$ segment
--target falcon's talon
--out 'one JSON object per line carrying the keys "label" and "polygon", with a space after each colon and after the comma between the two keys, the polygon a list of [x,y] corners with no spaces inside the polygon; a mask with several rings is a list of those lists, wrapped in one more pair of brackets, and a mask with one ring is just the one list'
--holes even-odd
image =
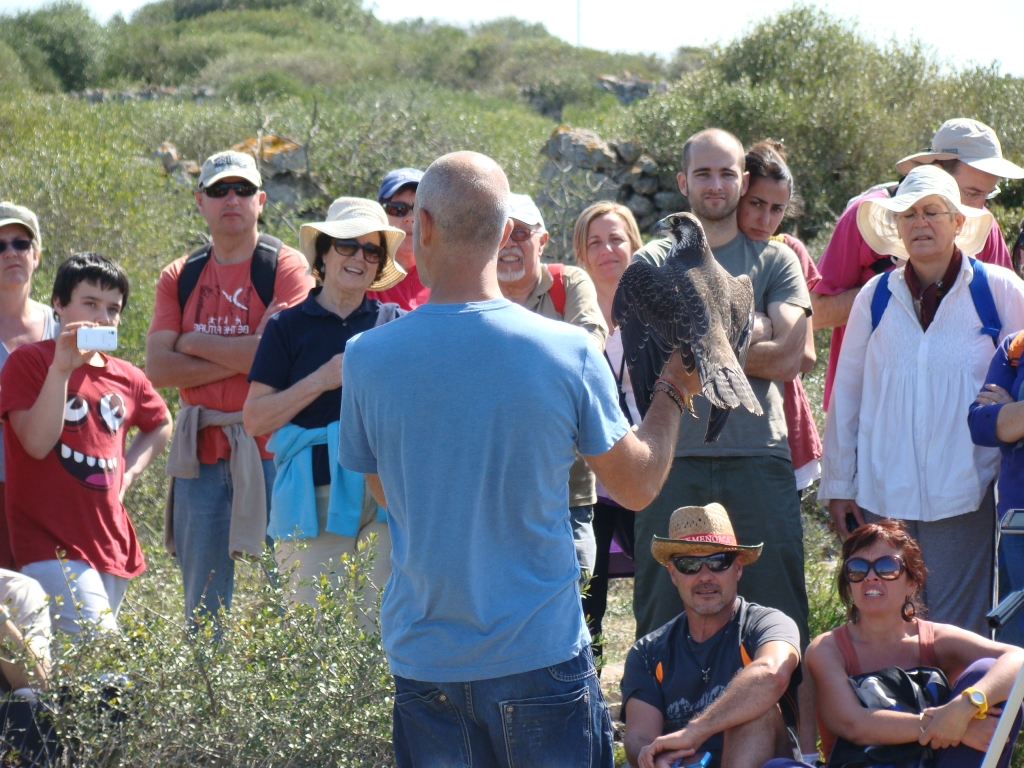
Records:
{"label": "falcon's talon", "polygon": [[684,399],[686,406],[687,410],[692,418],[697,419],[698,417],[697,413],[696,413],[693,401],[693,396],[686,396]]}

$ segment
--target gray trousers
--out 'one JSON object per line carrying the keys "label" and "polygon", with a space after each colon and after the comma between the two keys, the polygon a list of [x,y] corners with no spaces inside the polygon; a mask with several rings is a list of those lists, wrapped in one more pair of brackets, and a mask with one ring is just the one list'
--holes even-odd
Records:
{"label": "gray trousers", "polygon": [[[995,528],[996,518],[993,485],[990,485],[978,510],[933,522],[906,520],[901,521],[921,548],[927,570],[927,583],[922,593],[929,620],[955,625],[988,637],[985,615],[991,608]],[[880,520],[879,516],[864,509],[865,521],[871,523]]]}

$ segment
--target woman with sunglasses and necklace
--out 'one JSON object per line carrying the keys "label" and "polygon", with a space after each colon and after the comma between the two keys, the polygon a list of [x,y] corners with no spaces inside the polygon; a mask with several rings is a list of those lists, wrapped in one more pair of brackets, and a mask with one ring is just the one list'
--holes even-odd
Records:
{"label": "woman with sunglasses and necklace", "polygon": [[[6,201],[0,203],[0,369],[15,349],[24,344],[55,338],[59,327],[52,310],[30,298],[32,276],[41,259],[41,239],[38,218],[28,208]],[[0,439],[0,568],[12,570],[14,566],[4,505],[4,457],[2,441]]]}
{"label": "woman with sunglasses and necklace", "polygon": [[[344,570],[338,566],[343,556],[352,556],[371,535],[376,534],[376,554],[370,578],[375,589],[382,589],[390,573],[390,542],[385,515],[365,490],[364,476],[342,469],[337,458],[343,355],[349,339],[406,313],[395,304],[384,304],[367,296],[368,289],[388,289],[406,275],[394,259],[406,233],[389,225],[384,211],[376,201],[342,197],[332,202],[326,221],[301,225],[300,249],[307,258],[318,284],[303,303],[279,313],[268,322],[251,368],[249,394],[243,409],[245,429],[252,435],[273,433],[267,447],[273,452],[277,472],[271,500],[269,535],[282,540],[276,555],[283,572],[293,569],[291,588],[297,601],[316,604],[315,584],[325,572],[336,584]],[[372,627],[371,612],[364,612],[365,624]],[[305,549],[296,548],[297,539],[305,541]]]}
{"label": "woman with sunglasses and necklace", "polygon": [[[845,541],[838,576],[839,594],[848,611],[848,622],[813,639],[805,655],[817,691],[829,693],[818,697],[817,707],[823,752],[827,760],[840,737],[844,752],[853,746],[918,744],[935,749],[934,768],[963,768],[980,765],[996,726],[999,704],[1005,700],[1024,661],[1023,649],[995,642],[952,625],[922,620],[920,595],[925,586],[926,572],[920,547],[898,521],[887,519],[857,528]],[[948,698],[920,712],[866,706],[853,688],[860,676],[893,667],[910,672],[915,679],[914,669],[923,667],[942,671],[941,683],[928,686],[936,691],[951,681]],[[1007,767],[1020,724],[1019,715],[998,766]],[[775,768],[793,764],[781,761],[770,764]]]}

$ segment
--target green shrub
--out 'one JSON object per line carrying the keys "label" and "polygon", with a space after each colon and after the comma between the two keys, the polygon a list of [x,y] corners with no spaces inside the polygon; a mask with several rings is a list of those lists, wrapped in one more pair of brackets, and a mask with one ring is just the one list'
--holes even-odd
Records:
{"label": "green shrub", "polygon": [[47,65],[53,71],[65,90],[79,90],[86,87],[94,77],[103,42],[103,28],[83,5],[67,0],[60,0],[53,4],[32,12],[24,12],[6,20],[2,28],[5,40],[20,53],[33,47],[42,52]]}

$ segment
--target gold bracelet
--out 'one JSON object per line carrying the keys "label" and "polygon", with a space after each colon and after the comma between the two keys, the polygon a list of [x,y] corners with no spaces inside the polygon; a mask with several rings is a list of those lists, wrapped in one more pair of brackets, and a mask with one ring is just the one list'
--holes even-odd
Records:
{"label": "gold bracelet", "polygon": [[682,397],[676,388],[672,384],[667,381],[659,379],[655,384],[653,391],[655,392],[662,391],[669,395],[679,408],[681,414],[685,411],[686,407]]}

